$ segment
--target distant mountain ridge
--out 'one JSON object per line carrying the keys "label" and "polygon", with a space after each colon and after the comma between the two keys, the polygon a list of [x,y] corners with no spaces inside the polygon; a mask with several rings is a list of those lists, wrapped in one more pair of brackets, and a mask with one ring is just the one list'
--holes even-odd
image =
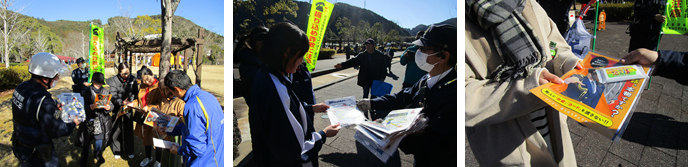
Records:
{"label": "distant mountain ridge", "polygon": [[[404,29],[410,34],[411,34],[415,35],[418,32],[422,30],[426,30],[429,26],[430,25],[420,24],[413,28],[408,28]],[[438,25],[441,24],[450,24],[456,26],[457,26],[457,19],[456,17],[445,20],[439,23],[433,23]]]}

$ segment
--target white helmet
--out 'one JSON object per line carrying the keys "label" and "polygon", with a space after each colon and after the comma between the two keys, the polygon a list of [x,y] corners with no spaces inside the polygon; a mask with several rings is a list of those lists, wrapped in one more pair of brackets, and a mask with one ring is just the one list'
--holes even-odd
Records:
{"label": "white helmet", "polygon": [[29,73],[40,76],[48,78],[54,78],[58,74],[62,75],[68,73],[70,67],[61,62],[58,57],[53,54],[45,52],[40,52],[33,55],[30,61],[28,71],[29,69]]}

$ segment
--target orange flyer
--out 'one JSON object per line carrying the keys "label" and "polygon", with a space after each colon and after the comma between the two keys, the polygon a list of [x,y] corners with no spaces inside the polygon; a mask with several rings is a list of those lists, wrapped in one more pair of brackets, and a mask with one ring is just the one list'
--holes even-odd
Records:
{"label": "orange flyer", "polygon": [[[562,113],[605,136],[615,141],[619,141],[632,116],[633,110],[640,98],[639,97],[650,80],[646,78],[606,83],[604,84],[598,81],[594,70],[601,68],[619,66],[623,65],[617,59],[601,55],[593,52],[589,52],[583,61],[583,69],[570,71],[561,77],[565,82],[565,84],[546,83],[529,91],[535,95],[556,110]],[[650,74],[654,67],[643,66],[644,70]]]}

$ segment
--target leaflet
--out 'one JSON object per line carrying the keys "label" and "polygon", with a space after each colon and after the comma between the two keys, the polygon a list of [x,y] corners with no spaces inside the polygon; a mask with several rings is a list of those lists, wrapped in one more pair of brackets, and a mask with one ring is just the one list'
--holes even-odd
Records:
{"label": "leaflet", "polygon": [[61,93],[63,94],[58,95],[58,99],[63,106],[62,107],[62,111],[59,112],[60,117],[62,121],[66,123],[73,122],[73,119],[76,118],[82,123],[85,119],[84,99],[83,98],[79,93]]}
{"label": "leaflet", "polygon": [[177,123],[180,117],[176,117],[165,114],[161,112],[155,108],[153,108],[147,115],[145,121],[144,119],[144,124],[153,127],[166,127],[165,131],[168,132],[172,132]]}
{"label": "leaflet", "polygon": [[354,96],[347,97],[339,98],[335,99],[325,100],[325,104],[331,107],[327,111],[331,124],[334,125],[338,123],[343,127],[347,127],[361,123],[365,121],[366,119],[365,115],[361,111],[356,108],[356,101]]}
{"label": "leaflet", "polygon": [[155,147],[166,149],[170,149],[174,147],[172,146],[180,146],[177,143],[156,138],[153,138],[153,143]]}
{"label": "leaflet", "polygon": [[[599,81],[599,77],[594,75],[601,74],[594,71],[610,67],[624,66],[616,59],[591,52],[585,58],[582,63],[583,69],[579,70],[575,69],[565,74],[561,78],[565,80],[565,84],[560,84],[548,83],[530,90],[535,95],[553,108],[588,127],[609,138],[615,141],[619,141],[632,116],[634,108],[638,102],[641,94],[649,80],[644,78],[603,83]],[[654,68],[653,66],[646,66],[641,69],[632,71],[634,73],[644,73],[644,75],[651,73]],[[601,73],[604,75],[620,76],[617,71],[608,73]],[[629,69],[622,72],[630,74]]]}
{"label": "leaflet", "polygon": [[95,100],[96,108],[103,108],[109,104],[112,96],[111,94],[105,95],[100,94],[96,94]]}

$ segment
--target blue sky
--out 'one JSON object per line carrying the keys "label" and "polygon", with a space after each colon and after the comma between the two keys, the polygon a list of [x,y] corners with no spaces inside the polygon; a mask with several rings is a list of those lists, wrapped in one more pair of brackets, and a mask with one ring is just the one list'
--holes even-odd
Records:
{"label": "blue sky", "polygon": [[[11,10],[14,10],[22,6],[27,6],[22,13],[22,14],[39,18],[43,18],[47,21],[63,20],[84,21],[95,19],[100,19],[105,25],[108,18],[121,15],[117,0],[100,0],[96,1],[78,0],[63,1],[57,0],[18,0]],[[222,35],[224,34],[224,2],[221,0],[182,0],[174,14],[185,18],[194,22],[200,26],[206,29]],[[121,0],[121,5],[125,11],[131,6],[129,12],[132,18],[138,15],[156,15],[161,13],[160,0]]]}
{"label": "blue sky", "polygon": [[[363,8],[365,2],[365,8],[372,11],[385,18],[391,21],[398,21],[399,26],[406,28],[413,28],[419,24],[423,24],[427,25],[444,21],[450,18],[457,17],[457,0],[327,0],[332,3],[341,2],[351,5]],[[309,2],[309,0],[305,0],[305,2]]]}

